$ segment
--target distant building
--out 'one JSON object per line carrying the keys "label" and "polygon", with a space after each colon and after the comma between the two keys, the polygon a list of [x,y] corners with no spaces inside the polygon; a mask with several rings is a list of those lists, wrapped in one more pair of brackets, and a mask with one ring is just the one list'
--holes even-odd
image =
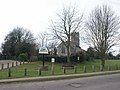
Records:
{"label": "distant building", "polygon": [[[70,46],[71,44],[70,49],[70,54],[76,54],[76,53],[84,51],[83,48],[82,50],[79,44],[79,40],[80,42],[79,37],[79,32],[75,32],[71,34],[71,37]],[[67,55],[67,51],[66,46],[62,43],[60,43],[57,48],[57,54],[60,56],[66,56]]]}
{"label": "distant building", "polygon": [[52,55],[57,55],[57,48],[56,47],[52,47],[50,48],[49,49],[49,54]]}

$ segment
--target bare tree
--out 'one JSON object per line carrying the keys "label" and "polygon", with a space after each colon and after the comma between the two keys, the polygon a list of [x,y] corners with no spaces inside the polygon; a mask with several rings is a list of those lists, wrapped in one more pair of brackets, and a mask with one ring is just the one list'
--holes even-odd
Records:
{"label": "bare tree", "polygon": [[66,8],[63,8],[62,12],[58,14],[57,13],[58,19],[58,21],[56,21],[52,22],[52,25],[51,25],[53,33],[55,37],[56,38],[60,40],[65,46],[67,51],[67,62],[70,62],[70,45],[71,47],[70,43],[71,44],[70,42],[71,34],[75,32],[80,29],[81,22],[82,16],[82,15],[79,16],[76,10],[76,8],[70,7]]}
{"label": "bare tree", "polygon": [[48,37],[47,33],[43,32],[44,33],[39,33],[38,35],[38,39],[39,47],[43,47],[46,46],[47,42],[47,35]]}
{"label": "bare tree", "polygon": [[104,68],[105,63],[105,59],[106,55],[112,47],[116,45],[117,44],[117,40],[119,35],[118,29],[119,31],[120,26],[119,17],[118,18],[116,14],[115,16],[115,14],[111,9],[109,6],[105,5],[104,5],[100,7],[99,6],[95,8],[91,14],[90,15],[88,20],[85,25],[87,29],[87,40],[91,41],[90,42],[98,52],[101,58],[101,64]]}
{"label": "bare tree", "polygon": [[49,40],[47,47],[50,54],[53,55],[57,55],[57,51],[58,41],[53,39],[54,40]]}

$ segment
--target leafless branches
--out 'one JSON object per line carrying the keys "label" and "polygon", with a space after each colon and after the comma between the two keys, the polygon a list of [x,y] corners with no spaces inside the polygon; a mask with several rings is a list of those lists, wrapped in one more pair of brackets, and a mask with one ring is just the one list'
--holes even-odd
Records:
{"label": "leafless branches", "polygon": [[87,39],[91,41],[91,42],[94,46],[95,49],[100,53],[101,57],[102,60],[106,59],[105,58],[106,53],[107,54],[111,47],[115,46],[117,43],[116,39],[118,36],[118,31],[120,27],[119,17],[116,16],[114,12],[113,12],[109,6],[105,5],[101,6],[103,7],[96,7],[92,13],[90,14],[89,19],[86,23],[86,26],[88,30],[87,33]]}
{"label": "leafless branches", "polygon": [[66,47],[67,49],[67,54],[69,60],[70,51],[69,50],[70,46],[70,42],[71,34],[75,32],[80,30],[82,18],[84,16],[82,15],[79,16],[76,10],[76,8],[69,7],[67,8],[63,8],[62,12],[58,14],[57,15],[59,19],[58,18],[57,22],[53,21],[55,22],[52,22],[51,28],[55,37],[59,39]]}

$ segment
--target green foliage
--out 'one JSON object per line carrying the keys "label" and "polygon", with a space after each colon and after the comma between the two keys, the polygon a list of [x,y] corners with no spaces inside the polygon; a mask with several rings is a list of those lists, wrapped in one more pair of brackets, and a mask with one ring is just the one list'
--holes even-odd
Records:
{"label": "green foliage", "polygon": [[19,55],[18,59],[21,61],[27,61],[28,57],[27,53],[23,53]]}
{"label": "green foliage", "polygon": [[100,59],[100,55],[99,54],[94,48],[90,47],[89,47],[86,52],[86,58],[89,62],[89,60]]}
{"label": "green foliage", "polygon": [[77,57],[79,57],[79,62],[87,61],[86,60],[86,52],[79,52],[78,54],[77,52]]}
{"label": "green foliage", "polygon": [[89,47],[86,52],[87,54],[87,60],[91,60],[95,59],[95,52],[94,48],[90,47]]}
{"label": "green foliage", "polygon": [[[53,55],[44,55],[44,60],[47,61],[51,62],[51,58],[55,58],[55,62],[64,63],[68,62],[67,61],[67,56],[63,56]],[[75,55],[71,55],[70,58],[70,62],[78,62],[77,56],[78,58],[79,56],[79,62],[82,62],[86,60],[86,53],[84,52],[80,52]],[[39,55],[38,58],[39,60],[43,60],[43,55]]]}
{"label": "green foliage", "polygon": [[[51,55],[44,55],[44,60],[50,62],[51,62],[51,58],[55,58],[55,62],[64,63],[62,62],[67,62],[67,56],[63,56]],[[42,61],[43,59],[43,55],[39,55],[38,59]]]}
{"label": "green foliage", "polygon": [[25,29],[17,27],[18,28],[14,28],[13,31],[12,31],[5,37],[5,41],[2,45],[2,52],[5,56],[6,54],[7,59],[10,59],[14,57],[18,57],[21,53],[28,53],[29,55],[29,57],[35,53],[36,47],[35,48],[36,44],[34,42],[35,38],[34,40],[33,34],[29,31],[28,31]]}
{"label": "green foliage", "polygon": [[107,59],[112,59],[116,58],[117,60],[117,55],[116,57],[111,53],[113,52],[109,52],[107,55]]}
{"label": "green foliage", "polygon": [[116,59],[120,59],[120,54],[118,54],[117,56],[116,54]]}
{"label": "green foliage", "polygon": [[1,54],[3,53],[0,53],[0,60],[3,60],[4,58],[5,57]]}

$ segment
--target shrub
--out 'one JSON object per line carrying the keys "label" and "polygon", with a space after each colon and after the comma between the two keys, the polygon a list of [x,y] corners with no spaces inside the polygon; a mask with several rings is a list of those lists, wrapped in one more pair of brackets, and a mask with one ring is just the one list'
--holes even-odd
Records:
{"label": "shrub", "polygon": [[77,55],[78,58],[79,56],[79,62],[82,62],[86,60],[86,52],[78,52]]}
{"label": "shrub", "polygon": [[[68,62],[67,61],[67,56],[63,56],[53,55],[44,55],[44,60],[48,62],[51,62],[51,58],[55,58],[55,62],[64,63]],[[78,62],[78,56],[79,58],[79,62],[85,61],[86,59],[86,53],[84,52],[80,52],[75,55],[71,55],[70,57],[70,61],[73,62]],[[38,57],[39,58],[37,59],[42,61],[43,59],[43,55],[39,55]]]}
{"label": "shrub", "polygon": [[27,61],[28,57],[27,53],[23,53],[19,55],[18,59],[21,61]]}
{"label": "shrub", "polygon": [[[51,58],[55,58],[55,62],[64,63],[62,62],[67,62],[67,57],[65,56],[52,55],[44,55],[44,60],[50,62],[51,62]],[[43,59],[43,55],[39,55],[38,57],[39,58],[37,59],[42,61]]]}

